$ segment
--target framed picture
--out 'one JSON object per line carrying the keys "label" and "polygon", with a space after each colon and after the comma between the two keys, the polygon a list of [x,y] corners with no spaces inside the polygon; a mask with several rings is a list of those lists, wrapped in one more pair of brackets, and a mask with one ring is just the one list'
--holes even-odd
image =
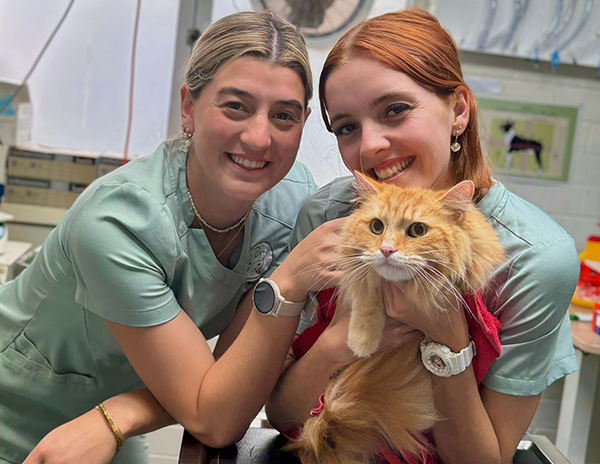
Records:
{"label": "framed picture", "polygon": [[578,111],[577,107],[550,105],[498,99],[478,98],[479,120],[482,127],[482,143],[484,152],[488,154],[496,174],[500,175],[559,181],[567,181],[574,142]]}

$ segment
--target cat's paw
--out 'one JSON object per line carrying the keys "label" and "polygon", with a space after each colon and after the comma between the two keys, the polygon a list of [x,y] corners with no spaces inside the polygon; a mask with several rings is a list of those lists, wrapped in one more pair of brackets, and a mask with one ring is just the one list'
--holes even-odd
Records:
{"label": "cat's paw", "polygon": [[349,336],[347,342],[348,346],[353,352],[357,357],[368,357],[377,351],[380,343],[380,340],[373,337],[366,336]]}

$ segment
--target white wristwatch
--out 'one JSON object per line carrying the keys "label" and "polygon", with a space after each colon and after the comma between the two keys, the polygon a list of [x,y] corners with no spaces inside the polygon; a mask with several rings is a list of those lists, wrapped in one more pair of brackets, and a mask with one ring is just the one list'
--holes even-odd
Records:
{"label": "white wristwatch", "polygon": [[269,279],[262,278],[254,288],[253,295],[254,305],[258,312],[264,315],[279,316],[299,316],[306,304],[306,301],[298,302],[287,301],[282,295],[277,283]]}
{"label": "white wristwatch", "polygon": [[452,352],[448,347],[442,344],[434,342],[427,343],[424,339],[420,345],[422,361],[426,369],[438,376],[445,377],[449,377],[461,373],[471,364],[472,360],[476,353],[474,342],[471,340],[466,348],[457,353]]}

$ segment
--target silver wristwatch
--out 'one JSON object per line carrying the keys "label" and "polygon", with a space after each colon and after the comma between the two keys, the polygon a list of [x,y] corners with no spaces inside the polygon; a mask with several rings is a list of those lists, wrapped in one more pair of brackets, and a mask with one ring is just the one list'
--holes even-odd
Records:
{"label": "silver wristwatch", "polygon": [[278,284],[270,279],[262,278],[255,287],[253,293],[253,297],[254,305],[258,312],[264,315],[279,316],[296,316],[300,315],[306,303],[305,301],[299,302],[294,302],[288,301],[282,296]]}
{"label": "silver wristwatch", "polygon": [[475,354],[475,343],[471,340],[466,348],[457,353],[452,352],[448,347],[442,344],[434,342],[427,343],[424,339],[420,345],[422,361],[426,369],[438,376],[445,377],[449,377],[461,373],[470,365]]}

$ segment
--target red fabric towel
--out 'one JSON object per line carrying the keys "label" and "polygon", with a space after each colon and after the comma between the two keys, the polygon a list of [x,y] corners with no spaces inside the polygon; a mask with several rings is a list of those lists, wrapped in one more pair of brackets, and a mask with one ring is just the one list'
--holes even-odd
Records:
{"label": "red fabric towel", "polygon": [[[494,360],[501,354],[501,347],[499,339],[501,324],[498,319],[487,310],[482,297],[479,293],[465,295],[464,298],[473,316],[467,314],[467,318],[470,335],[475,345],[476,354],[472,363],[478,386],[481,383]],[[297,360],[309,350],[326,328],[332,319],[335,312],[336,302],[333,288],[317,293],[318,306],[317,319],[315,323],[296,337],[292,344],[293,353]],[[381,457],[390,464],[437,464],[435,456],[425,455],[404,461],[391,450],[383,450]],[[432,435],[427,438],[432,442]]]}

